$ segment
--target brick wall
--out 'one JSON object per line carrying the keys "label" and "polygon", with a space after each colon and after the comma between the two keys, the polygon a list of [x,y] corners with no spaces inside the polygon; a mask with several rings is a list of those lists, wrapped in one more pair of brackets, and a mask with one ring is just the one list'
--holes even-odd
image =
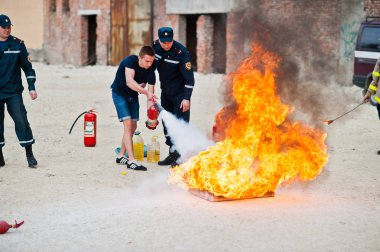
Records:
{"label": "brick wall", "polygon": [[[280,2],[274,1],[261,1],[255,0],[250,6],[250,10],[244,13],[228,14],[227,31],[227,67],[228,71],[232,71],[241,61],[243,57],[250,53],[249,50],[250,43],[245,43],[242,41],[252,41],[253,38],[263,41],[268,48],[275,51],[284,57],[290,57],[297,56],[308,62],[323,58],[327,62],[336,62],[338,57],[339,41],[339,28],[340,0],[335,0],[327,1],[323,0],[303,1],[284,0]],[[238,54],[239,47],[241,55]],[[241,24],[245,29],[241,29]],[[236,58],[231,56],[236,54]]]}
{"label": "brick wall", "polygon": [[99,10],[100,14],[96,18],[97,27],[96,32],[97,37],[96,44],[97,64],[107,64],[108,60],[108,53],[110,37],[110,1],[94,0],[69,1],[70,11],[63,10],[63,0],[56,0],[56,7],[55,11],[51,11],[51,0],[44,0],[44,49],[46,57],[46,61],[56,64],[70,64],[79,65],[86,64],[87,60],[87,16],[82,16],[78,14],[78,10]]}

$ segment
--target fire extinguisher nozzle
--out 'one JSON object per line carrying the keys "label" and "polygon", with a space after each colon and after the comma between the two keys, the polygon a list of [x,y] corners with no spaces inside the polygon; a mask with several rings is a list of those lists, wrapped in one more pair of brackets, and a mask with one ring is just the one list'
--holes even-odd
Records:
{"label": "fire extinguisher nozzle", "polygon": [[156,103],[154,104],[158,111],[160,112],[165,109],[158,103]]}

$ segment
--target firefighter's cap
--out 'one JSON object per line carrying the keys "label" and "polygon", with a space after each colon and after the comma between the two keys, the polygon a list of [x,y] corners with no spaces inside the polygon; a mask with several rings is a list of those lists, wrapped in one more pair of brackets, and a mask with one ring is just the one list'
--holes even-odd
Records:
{"label": "firefighter's cap", "polygon": [[11,21],[8,16],[4,15],[5,14],[0,14],[0,26],[4,28],[9,26],[12,25]]}
{"label": "firefighter's cap", "polygon": [[173,29],[170,27],[161,27],[160,29],[159,27],[158,34],[159,40],[162,42],[169,42],[173,41]]}

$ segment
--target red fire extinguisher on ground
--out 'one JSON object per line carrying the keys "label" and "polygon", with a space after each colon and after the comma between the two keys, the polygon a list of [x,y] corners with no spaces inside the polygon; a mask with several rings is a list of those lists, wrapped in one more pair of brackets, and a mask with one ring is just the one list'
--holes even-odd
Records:
{"label": "red fire extinguisher on ground", "polygon": [[97,132],[96,127],[96,121],[97,115],[96,117],[96,112],[93,108],[91,110],[83,112],[77,117],[73,123],[69,132],[70,135],[75,124],[79,118],[83,115],[84,115],[84,145],[87,147],[94,147],[96,144],[96,136]]}

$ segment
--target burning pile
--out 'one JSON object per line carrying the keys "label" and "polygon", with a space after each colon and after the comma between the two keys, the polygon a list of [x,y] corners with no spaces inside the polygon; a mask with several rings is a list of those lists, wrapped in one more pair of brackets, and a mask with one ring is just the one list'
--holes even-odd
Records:
{"label": "burning pile", "polygon": [[275,71],[280,61],[279,57],[272,53],[267,51],[260,44],[253,44],[252,49],[252,57],[245,59],[233,77],[232,93],[235,100],[235,106],[223,108],[218,114],[216,127],[223,130],[222,139],[211,147],[172,170],[170,182],[179,184],[189,189],[196,189],[209,192],[216,196],[221,196],[232,199],[239,199],[260,197],[269,192],[274,192],[280,183],[289,183],[298,178],[303,181],[311,180],[319,175],[327,161],[326,146],[325,142],[326,134],[320,130],[312,128],[299,122],[290,122],[287,118],[293,108],[281,102],[280,96],[276,94],[275,77]]}

